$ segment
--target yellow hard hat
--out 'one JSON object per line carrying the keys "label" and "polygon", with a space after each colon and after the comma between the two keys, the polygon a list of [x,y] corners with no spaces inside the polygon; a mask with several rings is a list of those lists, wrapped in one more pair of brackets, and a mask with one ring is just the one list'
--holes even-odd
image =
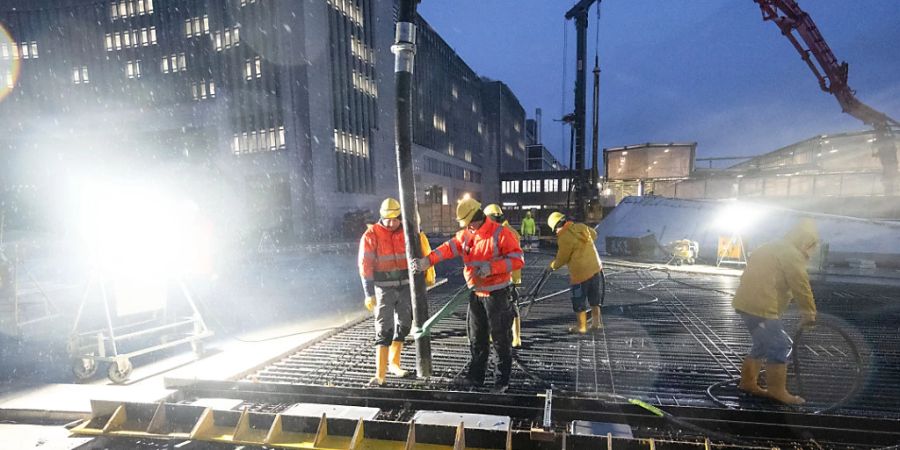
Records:
{"label": "yellow hard hat", "polygon": [[393,198],[386,198],[382,203],[380,209],[380,214],[381,218],[389,219],[393,219],[401,217],[401,207],[399,201]]}
{"label": "yellow hard hat", "polygon": [[456,212],[456,219],[459,223],[459,227],[466,227],[476,214],[481,209],[481,205],[477,200],[470,198],[459,201]]}
{"label": "yellow hard hat", "polygon": [[564,221],[566,216],[562,213],[557,211],[552,213],[551,213],[548,219],[547,223],[551,230],[555,230],[558,224],[562,221]]}
{"label": "yellow hard hat", "polygon": [[485,215],[490,216],[502,216],[503,212],[499,205],[495,204],[489,204],[483,211]]}

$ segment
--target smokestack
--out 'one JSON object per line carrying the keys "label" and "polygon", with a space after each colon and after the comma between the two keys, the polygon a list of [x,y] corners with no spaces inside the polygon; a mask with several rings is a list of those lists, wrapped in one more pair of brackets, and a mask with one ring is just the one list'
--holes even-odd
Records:
{"label": "smokestack", "polygon": [[542,142],[541,132],[542,122],[542,112],[541,108],[536,108],[535,118],[536,122],[535,129],[535,143],[540,145]]}

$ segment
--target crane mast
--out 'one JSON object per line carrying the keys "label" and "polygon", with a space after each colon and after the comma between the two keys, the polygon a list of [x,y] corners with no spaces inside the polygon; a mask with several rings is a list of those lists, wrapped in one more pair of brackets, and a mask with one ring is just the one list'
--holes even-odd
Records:
{"label": "crane mast", "polygon": [[795,0],[754,0],[762,10],[763,20],[775,23],[790,42],[816,77],[822,90],[831,94],[836,98],[844,112],[873,127],[875,131],[875,151],[882,165],[885,194],[894,194],[898,170],[897,152],[894,139],[894,127],[899,127],[900,123],[883,113],[874,109],[857,99],[854,92],[848,85],[848,65],[845,61],[839,63],[815,24],[807,13],[801,9]]}

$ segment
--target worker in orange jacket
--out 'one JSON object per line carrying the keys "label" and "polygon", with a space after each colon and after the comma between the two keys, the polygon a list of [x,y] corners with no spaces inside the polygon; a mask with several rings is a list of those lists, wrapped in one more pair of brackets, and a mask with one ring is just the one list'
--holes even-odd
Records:
{"label": "worker in orange jacket", "polygon": [[510,300],[512,284],[511,273],[524,267],[524,256],[520,245],[510,229],[486,218],[480,203],[473,199],[465,199],[458,204],[456,214],[457,221],[462,229],[452,238],[424,257],[413,261],[413,268],[418,271],[423,271],[443,261],[461,257],[464,263],[464,278],[472,292],[469,299],[467,324],[471,356],[470,366],[464,382],[468,385],[476,387],[483,386],[488,359],[490,355],[489,340],[492,344],[498,359],[494,376],[494,392],[504,392],[508,389],[512,363],[512,325],[514,313]]}
{"label": "worker in orange jacket", "polygon": [[[365,306],[375,314],[376,345],[376,374],[369,382],[373,385],[384,385],[387,370],[397,377],[405,377],[408,372],[400,367],[400,358],[405,337],[409,334],[412,321],[411,298],[405,246],[405,235],[402,227],[400,204],[396,199],[388,198],[382,202],[380,210],[380,220],[367,228],[360,241],[358,260],[359,271],[365,295]],[[424,255],[431,250],[421,232],[420,239]],[[426,284],[434,284],[433,271],[426,274]]]}

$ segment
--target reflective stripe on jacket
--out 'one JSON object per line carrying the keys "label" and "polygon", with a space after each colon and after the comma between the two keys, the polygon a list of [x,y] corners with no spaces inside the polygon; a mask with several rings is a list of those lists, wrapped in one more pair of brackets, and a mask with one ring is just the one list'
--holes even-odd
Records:
{"label": "reflective stripe on jacket", "polygon": [[816,231],[803,226],[797,226],[784,239],[767,243],[754,250],[741,277],[740,284],[731,305],[737,310],[752,315],[769,319],[779,319],[783,315],[792,299],[797,303],[800,310],[806,313],[816,313],[816,306],[810,286],[808,274],[806,269],[808,258],[802,249],[818,239]]}
{"label": "reflective stripe on jacket", "polygon": [[[461,230],[452,238],[438,247],[428,255],[431,265],[461,256],[464,263],[464,277],[469,287],[475,290],[476,294],[480,296],[487,296],[492,292],[506,287],[511,284],[511,272],[520,269],[524,266],[524,255],[516,237],[510,229],[487,219],[479,229],[473,232],[466,229]],[[485,266],[490,268],[490,275],[483,277],[478,276],[478,269]]]}
{"label": "reflective stripe on jacket", "polygon": [[570,283],[574,285],[586,281],[602,270],[602,264],[594,243],[597,237],[596,231],[587,225],[570,221],[565,223],[557,233],[558,241],[558,250],[555,259],[550,263],[551,270],[556,270],[568,264],[570,275]]}
{"label": "reflective stripe on jacket", "polygon": [[399,227],[392,231],[378,223],[368,226],[360,241],[358,260],[358,267],[364,290],[366,296],[375,296],[374,286],[387,287],[396,287],[409,284],[405,248],[405,240],[403,228]]}

